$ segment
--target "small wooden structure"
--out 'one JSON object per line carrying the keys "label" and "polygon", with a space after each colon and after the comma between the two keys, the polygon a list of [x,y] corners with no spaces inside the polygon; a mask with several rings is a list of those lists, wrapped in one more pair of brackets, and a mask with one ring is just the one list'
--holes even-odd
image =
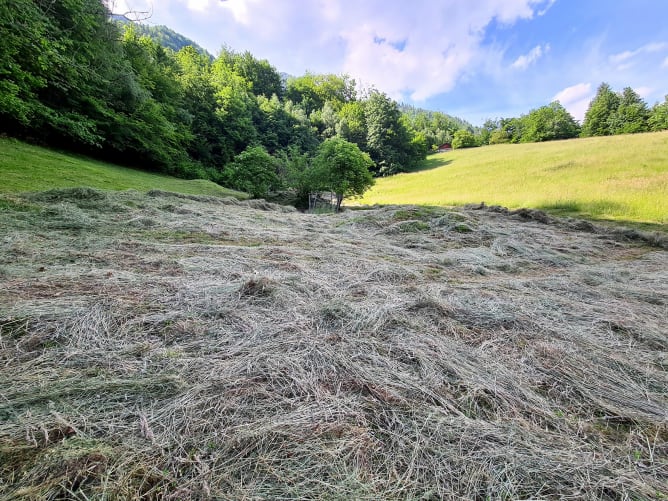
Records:
{"label": "small wooden structure", "polygon": [[450,143],[444,143],[439,146],[437,150],[438,153],[447,152],[452,150],[452,147]]}
{"label": "small wooden structure", "polygon": [[313,211],[318,209],[335,210],[336,206],[336,197],[335,193],[331,192],[310,192],[309,195],[309,211]]}

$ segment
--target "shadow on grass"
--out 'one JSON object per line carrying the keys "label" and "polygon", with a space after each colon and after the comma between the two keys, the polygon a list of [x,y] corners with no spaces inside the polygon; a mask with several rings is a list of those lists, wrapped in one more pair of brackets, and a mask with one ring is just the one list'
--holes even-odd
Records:
{"label": "shadow on grass", "polygon": [[444,166],[448,165],[452,163],[452,159],[445,160],[440,156],[436,156],[432,155],[415,167],[407,170],[404,172],[410,173],[414,173],[431,170]]}
{"label": "shadow on grass", "polygon": [[660,223],[635,221],[616,217],[614,218],[605,215],[608,214],[622,214],[628,211],[628,207],[624,204],[603,200],[590,202],[565,201],[540,205],[535,208],[556,216],[564,216],[585,219],[598,223],[617,227],[622,226],[644,231],[653,231],[663,233],[668,233],[668,225]]}

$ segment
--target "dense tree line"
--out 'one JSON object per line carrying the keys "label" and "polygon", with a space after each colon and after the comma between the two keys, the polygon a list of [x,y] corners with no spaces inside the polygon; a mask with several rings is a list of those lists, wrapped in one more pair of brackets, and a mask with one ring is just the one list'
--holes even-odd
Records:
{"label": "dense tree line", "polygon": [[405,119],[411,128],[415,131],[419,141],[424,141],[431,151],[437,150],[440,145],[452,143],[458,131],[468,131],[473,133],[475,129],[471,124],[464,120],[439,112],[425,110],[408,105],[402,105],[400,108]]}
{"label": "dense tree line", "polygon": [[494,120],[487,120],[479,132],[479,144],[492,144],[538,142],[578,137],[580,133],[580,126],[572,116],[560,103],[556,101],[531,111],[529,113],[516,118],[505,118]]}
{"label": "dense tree line", "polygon": [[314,169],[314,160],[322,153],[321,144],[333,137],[353,144],[371,158],[370,171],[379,176],[407,170],[424,158],[430,145],[402,113],[397,103],[382,93],[373,89],[358,97],[355,82],[347,76],[307,74],[285,80],[269,62],[224,48],[216,58],[173,36],[167,37],[177,50],[167,49],[151,37],[164,41],[164,31],[116,22],[100,0],[70,0],[61,3],[50,0],[5,0],[0,6],[0,132],[120,162],[188,178],[206,178],[262,196],[269,190],[289,185],[306,190],[304,170]]}
{"label": "dense tree line", "polygon": [[614,92],[608,84],[602,83],[599,87],[595,96],[590,103],[581,127],[559,102],[554,102],[516,118],[488,119],[473,138],[462,130],[456,134],[466,139],[463,143],[455,138],[454,145],[462,144],[466,147],[490,144],[536,142],[581,137],[598,136],[668,130],[668,94],[663,103],[656,103],[651,109],[647,104],[632,88],[626,87],[620,92]]}
{"label": "dense tree line", "polygon": [[656,103],[651,109],[647,104],[632,88],[626,87],[621,92],[615,93],[607,83],[602,83],[597,90],[596,96],[591,102],[585,115],[582,130],[582,136],[598,136],[668,130],[668,94],[665,98],[663,103]]}

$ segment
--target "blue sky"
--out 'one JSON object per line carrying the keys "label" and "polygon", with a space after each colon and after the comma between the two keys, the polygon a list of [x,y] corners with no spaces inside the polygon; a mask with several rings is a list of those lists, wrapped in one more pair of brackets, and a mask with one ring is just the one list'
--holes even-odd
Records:
{"label": "blue sky", "polygon": [[163,24],[192,39],[216,55],[223,44],[239,52],[247,50],[260,59],[266,59],[280,71],[299,76],[307,72],[348,74],[362,86],[378,88],[399,101],[461,117],[478,126],[487,118],[518,116],[557,99],[579,120],[600,83],[606,81],[616,90],[631,85],[650,105],[662,100],[668,91],[668,0],[303,0],[110,0],[116,11],[151,10],[150,24]]}

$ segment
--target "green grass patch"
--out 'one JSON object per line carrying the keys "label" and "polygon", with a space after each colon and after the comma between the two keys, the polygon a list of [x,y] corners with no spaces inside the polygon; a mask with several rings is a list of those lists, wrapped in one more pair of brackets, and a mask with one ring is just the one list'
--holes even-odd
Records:
{"label": "green grass patch", "polygon": [[24,200],[17,199],[7,196],[4,198],[0,198],[0,212],[33,212],[38,213],[42,209],[36,205],[30,204]]}
{"label": "green grass patch", "polygon": [[418,206],[397,210],[393,215],[393,219],[397,221],[417,220],[424,221],[429,221],[433,218],[444,214],[444,209],[438,207]]}
{"label": "green grass patch", "polygon": [[512,145],[499,145],[453,151],[430,156],[423,165],[411,172],[376,180],[377,184],[360,200],[361,204],[413,204],[446,206],[485,202],[489,205],[502,205],[511,208],[528,207],[540,209],[556,214],[594,219],[665,225],[668,221],[668,132],[654,133]]}
{"label": "green grass patch", "polygon": [[246,194],[225,188],[206,180],[185,180],[165,175],[148,172],[107,163],[79,156],[70,155],[31,145],[12,139],[0,138],[0,193],[16,193],[85,186],[105,190],[125,190],[132,189],[143,192],[154,189],[194,195],[229,196],[240,198],[249,198]]}
{"label": "green grass patch", "polygon": [[415,233],[419,232],[428,231],[430,228],[429,224],[421,221],[405,221],[401,223],[400,222],[399,227],[400,231],[406,233]]}

